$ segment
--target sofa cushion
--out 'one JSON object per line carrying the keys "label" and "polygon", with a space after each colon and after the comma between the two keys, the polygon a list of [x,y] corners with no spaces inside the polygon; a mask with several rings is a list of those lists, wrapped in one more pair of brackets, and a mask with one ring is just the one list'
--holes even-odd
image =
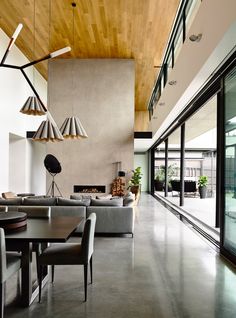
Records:
{"label": "sofa cushion", "polygon": [[71,196],[70,194],[70,199],[77,200],[82,200],[82,196],[81,195],[73,194]]}
{"label": "sofa cushion", "polygon": [[117,199],[109,200],[95,199],[91,199],[91,206],[116,206],[120,207],[123,206],[123,199]]}
{"label": "sofa cushion", "polygon": [[57,198],[56,197],[46,198],[35,198],[32,197],[28,198],[24,198],[23,203],[23,205],[27,205],[40,206],[51,206],[56,205]]}
{"label": "sofa cushion", "polygon": [[17,198],[7,199],[0,199],[0,205],[5,205],[3,206],[8,205],[21,205],[22,203],[22,198],[20,197],[15,197]]}
{"label": "sofa cushion", "polygon": [[90,202],[90,200],[79,200],[71,199],[61,198],[59,197],[57,201],[57,205],[60,206],[89,206]]}

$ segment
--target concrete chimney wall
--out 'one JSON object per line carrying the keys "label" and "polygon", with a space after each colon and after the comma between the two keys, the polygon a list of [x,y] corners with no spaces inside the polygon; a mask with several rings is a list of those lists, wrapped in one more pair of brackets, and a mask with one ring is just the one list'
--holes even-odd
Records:
{"label": "concrete chimney wall", "polygon": [[[65,118],[74,115],[78,116],[88,135],[88,139],[70,140],[47,144],[47,153],[53,154],[61,163],[62,171],[55,179],[64,197],[68,197],[72,193],[74,185],[106,185],[106,193],[110,193],[110,184],[117,175],[117,162],[121,162],[122,170],[127,171],[133,170],[134,152],[134,142],[133,138],[134,126],[134,96],[135,76],[134,61],[127,59],[56,59],[50,61],[48,82],[49,88],[49,109],[59,128],[60,128]],[[47,189],[52,179],[47,175]]]}

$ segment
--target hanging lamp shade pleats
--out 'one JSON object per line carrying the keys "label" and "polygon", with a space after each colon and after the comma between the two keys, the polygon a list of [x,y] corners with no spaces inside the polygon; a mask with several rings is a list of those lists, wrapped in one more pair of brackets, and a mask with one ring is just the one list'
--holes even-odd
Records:
{"label": "hanging lamp shade pleats", "polygon": [[66,118],[60,129],[62,136],[67,139],[72,138],[70,139],[88,138],[88,136],[80,121],[78,117],[73,117],[75,116]]}
{"label": "hanging lamp shade pleats", "polygon": [[64,139],[57,126],[56,126],[48,119],[44,121],[43,121],[38,129],[34,135],[32,139],[35,141],[46,141],[44,142],[53,141],[51,142],[57,141],[61,141]]}
{"label": "hanging lamp shade pleats", "polygon": [[45,115],[46,113],[42,106],[41,102],[39,101],[37,97],[33,96],[30,96],[25,103],[21,109],[20,112],[24,114],[31,115]]}

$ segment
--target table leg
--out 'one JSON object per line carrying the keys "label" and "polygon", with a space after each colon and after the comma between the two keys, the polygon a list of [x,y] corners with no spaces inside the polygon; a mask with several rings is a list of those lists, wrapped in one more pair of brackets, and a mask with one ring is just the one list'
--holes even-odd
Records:
{"label": "table leg", "polygon": [[25,307],[27,307],[31,304],[32,300],[32,284],[31,269],[32,249],[32,243],[24,243],[21,248],[22,254],[22,265],[21,274],[22,280],[21,287],[22,285],[21,294],[21,305]]}

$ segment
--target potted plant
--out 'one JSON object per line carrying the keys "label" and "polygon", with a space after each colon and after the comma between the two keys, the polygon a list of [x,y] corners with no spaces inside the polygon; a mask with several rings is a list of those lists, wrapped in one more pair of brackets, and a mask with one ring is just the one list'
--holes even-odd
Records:
{"label": "potted plant", "polygon": [[156,191],[163,191],[164,184],[165,174],[164,166],[160,166],[160,167],[157,172],[155,176],[154,184],[155,190]]}
{"label": "potted plant", "polygon": [[141,180],[142,178],[141,167],[137,167],[137,168],[134,169],[136,170],[132,170],[133,174],[129,182],[129,187],[128,187],[132,193],[134,193],[137,198],[137,194],[140,192]]}
{"label": "potted plant", "polygon": [[208,177],[206,176],[200,176],[198,180],[198,188],[200,196],[201,199],[206,198],[207,191]]}
{"label": "potted plant", "polygon": [[[154,185],[156,191],[163,191],[165,186],[165,166],[163,165],[161,165],[158,170],[155,176]],[[170,164],[168,167],[168,173],[167,177],[168,187],[168,192],[172,191],[171,182],[172,178],[176,173],[176,164],[174,163],[175,164]]]}

